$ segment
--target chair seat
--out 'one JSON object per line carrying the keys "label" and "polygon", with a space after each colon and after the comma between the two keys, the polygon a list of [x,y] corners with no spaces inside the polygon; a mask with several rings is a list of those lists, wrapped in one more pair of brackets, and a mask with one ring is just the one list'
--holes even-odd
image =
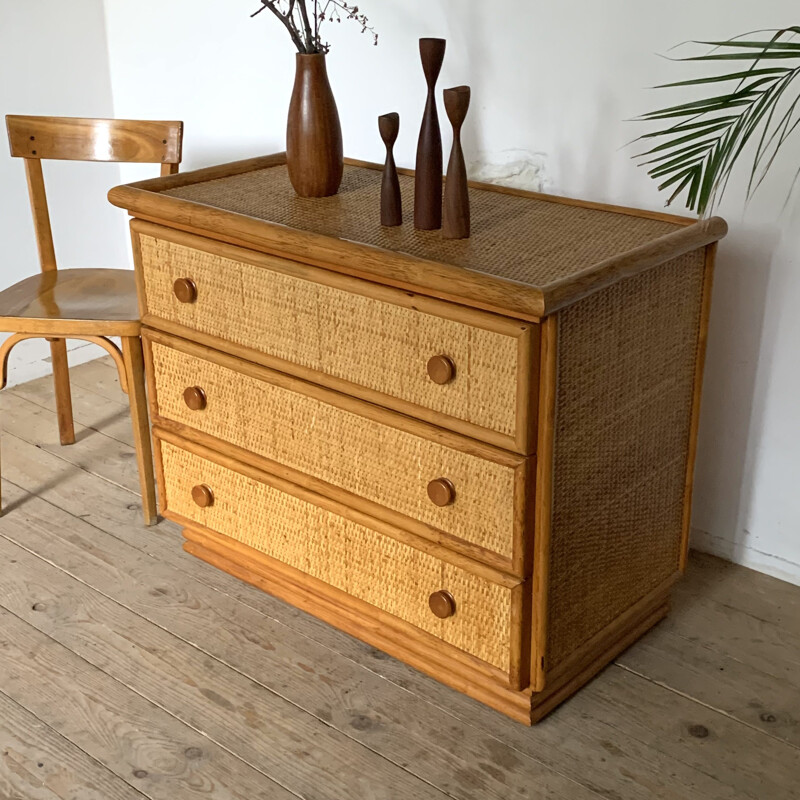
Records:
{"label": "chair seat", "polygon": [[134,271],[119,269],[65,269],[37,274],[21,281],[0,293],[0,328],[5,331],[39,333],[66,336],[71,333],[76,334],[129,336],[138,334],[140,327],[135,275]]}

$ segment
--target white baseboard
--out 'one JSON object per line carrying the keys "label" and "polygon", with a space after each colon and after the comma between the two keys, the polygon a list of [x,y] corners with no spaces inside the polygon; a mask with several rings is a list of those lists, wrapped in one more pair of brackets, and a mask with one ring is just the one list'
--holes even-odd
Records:
{"label": "white baseboard", "polygon": [[739,542],[735,542],[698,529],[693,527],[691,534],[691,547],[701,552],[711,554],[791,583],[800,586],[800,564],[795,563],[771,554],[765,553]]}
{"label": "white baseboard", "polygon": [[[49,343],[43,339],[31,339],[20,342],[12,351],[9,359],[8,370],[8,386],[20,384],[51,374],[52,370]],[[68,358],[71,367],[107,355],[105,351],[96,345],[78,340],[67,340]],[[4,340],[11,334],[0,334],[0,339]]]}

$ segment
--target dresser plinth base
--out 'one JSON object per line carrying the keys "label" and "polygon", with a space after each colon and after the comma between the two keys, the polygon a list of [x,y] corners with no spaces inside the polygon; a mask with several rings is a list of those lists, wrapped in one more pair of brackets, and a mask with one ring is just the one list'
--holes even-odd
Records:
{"label": "dresser plinth base", "polygon": [[547,688],[541,692],[513,690],[500,672],[425,633],[419,631],[375,608],[229,538],[201,528],[184,528],[184,550],[204,561],[272,595],[397,658],[446,685],[526,725],[538,722],[590,680],[611,661],[665,616],[669,609],[669,591],[673,581],[666,582],[592,640],[549,680]]}

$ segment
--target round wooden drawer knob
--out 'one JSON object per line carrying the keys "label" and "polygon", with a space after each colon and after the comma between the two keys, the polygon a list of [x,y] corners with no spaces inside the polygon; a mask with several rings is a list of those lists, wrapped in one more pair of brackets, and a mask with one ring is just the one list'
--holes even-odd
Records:
{"label": "round wooden drawer knob", "polygon": [[208,486],[204,484],[194,486],[191,492],[193,501],[201,508],[207,508],[213,505],[214,501],[214,495],[212,489]]}
{"label": "round wooden drawer knob", "polygon": [[184,400],[188,408],[194,411],[199,411],[205,409],[207,404],[206,394],[202,388],[198,386],[186,388],[183,394]]}
{"label": "round wooden drawer knob", "polygon": [[451,381],[455,376],[456,370],[454,362],[448,357],[444,355],[435,355],[427,362],[427,371],[430,378],[433,382],[443,385]]}
{"label": "round wooden drawer knob", "polygon": [[181,303],[194,303],[197,298],[197,288],[195,282],[189,278],[180,278],[175,281],[173,285],[173,290],[176,297]]}
{"label": "round wooden drawer knob", "polygon": [[429,599],[429,605],[434,615],[442,619],[448,618],[454,615],[456,611],[455,599],[446,589],[432,593]]}
{"label": "round wooden drawer knob", "polygon": [[454,485],[451,481],[445,478],[440,478],[430,482],[427,487],[427,492],[430,499],[435,505],[442,507],[448,506],[454,502],[456,494]]}

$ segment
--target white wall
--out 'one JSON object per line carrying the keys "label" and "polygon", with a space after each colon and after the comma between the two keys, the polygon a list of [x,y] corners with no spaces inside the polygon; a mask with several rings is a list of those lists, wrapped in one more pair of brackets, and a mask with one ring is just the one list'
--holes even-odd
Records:
{"label": "white wall", "polygon": [[[416,41],[421,35],[447,37],[448,52],[440,86],[470,83],[474,100],[464,140],[471,160],[501,162],[527,152],[541,168],[541,182],[551,192],[656,209],[664,204],[653,183],[632,163],[624,146],[641,129],[625,121],[665,100],[645,88],[689,73],[656,55],[685,40],[730,37],[750,30],[800,23],[796,2],[768,0],[760,4],[679,0],[667,4],[629,0],[515,0],[502,4],[463,0],[364,1],[361,5],[382,34],[378,49],[348,23],[331,29],[330,71],[343,122],[347,154],[355,157],[382,160],[375,117],[392,109],[402,113],[398,161],[412,166],[424,91]],[[798,346],[800,342],[800,295],[798,203],[782,211],[785,183],[775,179],[744,213],[740,180],[720,210],[733,230],[721,247],[713,306],[696,484],[694,545],[800,583],[800,436]],[[216,0],[105,0],[115,104],[118,115],[180,117],[186,121],[186,165],[190,168],[283,149],[285,117],[293,76],[293,54],[288,38],[268,13],[248,20],[257,0],[220,3]],[[795,142],[792,163],[800,161],[800,149]]]}
{"label": "white wall", "polygon": [[[0,0],[0,114],[32,114],[78,116],[114,116],[102,0],[72,0],[68,3],[55,3],[50,0]],[[59,266],[126,266],[128,262],[124,215],[106,203],[106,191],[121,180],[117,165],[89,165],[65,162],[46,162],[44,168]],[[0,290],[38,271],[39,267],[22,159],[11,159],[7,144],[1,144],[0,155]],[[11,385],[50,373],[49,346],[42,340],[33,340],[17,345],[11,356],[9,377]],[[70,341],[70,363],[75,364],[104,354],[102,350],[86,343]]]}

